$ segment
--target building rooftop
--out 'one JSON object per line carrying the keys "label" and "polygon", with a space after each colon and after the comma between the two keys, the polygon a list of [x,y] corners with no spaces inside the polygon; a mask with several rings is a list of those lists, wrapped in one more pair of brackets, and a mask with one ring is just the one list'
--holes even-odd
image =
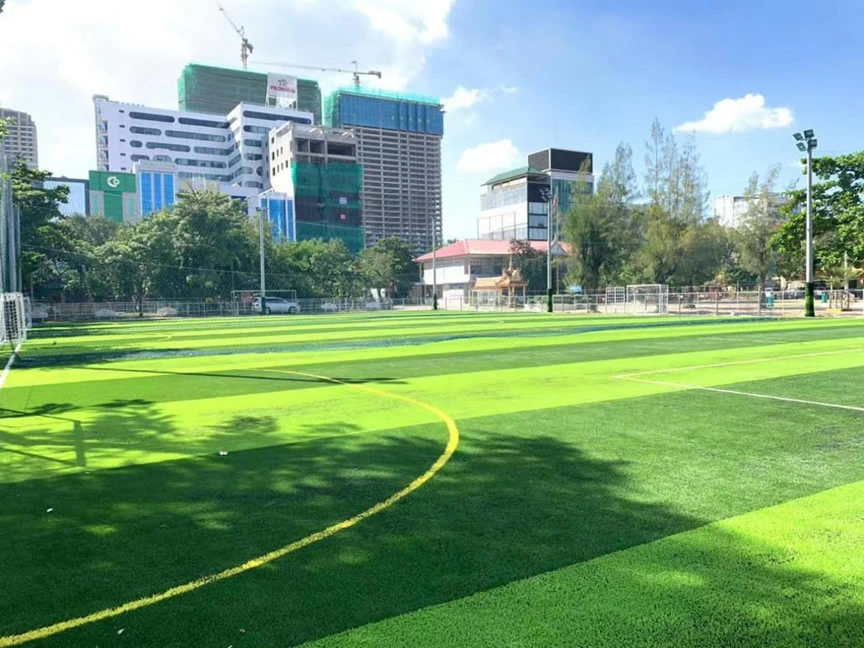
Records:
{"label": "building rooftop", "polygon": [[414,102],[435,106],[441,106],[441,102],[439,98],[417,94],[397,92],[374,88],[348,86],[337,89],[333,94],[351,94],[378,98],[383,99]]}
{"label": "building rooftop", "polygon": [[[436,259],[443,259],[473,256],[506,256],[512,253],[510,241],[498,239],[465,239],[440,248],[435,252]],[[538,252],[546,253],[547,243],[543,241],[528,241],[529,245]],[[431,261],[433,256],[431,252],[416,258],[415,262],[421,263],[427,261]],[[564,249],[570,248],[568,244],[561,244]]]}
{"label": "building rooftop", "polygon": [[490,185],[497,184],[530,175],[545,176],[545,173],[531,166],[524,166],[504,172],[503,172],[493,177],[484,183],[482,185]]}

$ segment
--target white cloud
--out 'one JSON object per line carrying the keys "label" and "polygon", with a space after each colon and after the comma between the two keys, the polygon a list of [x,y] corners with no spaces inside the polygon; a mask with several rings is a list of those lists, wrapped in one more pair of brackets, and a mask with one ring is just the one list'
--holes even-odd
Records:
{"label": "white cloud", "polygon": [[[95,166],[92,94],[104,94],[121,101],[167,108],[177,108],[177,80],[185,64],[192,62],[239,68],[239,40],[212,0],[182,0],[184,20],[164,20],[177,14],[178,0],[147,0],[146,9],[131,16],[124,0],[7,0],[0,24],[0,101],[6,107],[31,113],[38,125],[40,165],[58,174],[80,177]],[[449,39],[448,19],[454,0],[221,0],[235,22],[243,26],[255,49],[248,66],[255,70],[279,69],[262,66],[255,61],[278,61],[326,67],[351,68],[351,60],[358,60],[361,68],[383,71],[381,82],[364,77],[364,83],[397,90],[408,88],[425,66],[428,56]],[[349,75],[287,69],[297,74],[318,79],[325,90],[352,83]],[[424,88],[411,88],[423,94]]]}
{"label": "white cloud", "polygon": [[486,97],[486,91],[477,88],[467,89],[460,85],[451,97],[444,99],[442,103],[445,111],[451,113],[462,109],[469,108],[481,101]]}
{"label": "white cloud", "polygon": [[512,86],[501,85],[499,88],[500,91],[505,94],[517,94],[520,90],[518,87]]}
{"label": "white cloud", "polygon": [[518,166],[521,159],[521,154],[509,138],[497,141],[484,143],[472,148],[466,149],[461,155],[457,167],[458,171],[464,173],[474,173],[489,172],[506,169]]}
{"label": "white cloud", "polygon": [[771,129],[788,127],[793,123],[794,117],[791,109],[784,107],[768,107],[764,96],[760,94],[748,94],[743,97],[735,99],[727,98],[715,103],[712,109],[706,112],[704,118],[698,121],[687,122],[675,128],[676,131],[695,132],[701,132],[713,134],[721,134],[733,132],[742,132],[759,129]]}

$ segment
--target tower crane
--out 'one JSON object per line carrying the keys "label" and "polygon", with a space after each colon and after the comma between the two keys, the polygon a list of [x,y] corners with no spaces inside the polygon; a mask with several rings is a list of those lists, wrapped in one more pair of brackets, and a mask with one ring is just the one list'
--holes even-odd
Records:
{"label": "tower crane", "polygon": [[237,25],[232,19],[222,4],[217,2],[218,7],[234,30],[241,37],[241,56],[242,66],[244,70],[248,69],[248,56],[254,52],[254,47],[246,37],[245,32],[245,27],[242,26],[238,27]]}
{"label": "tower crane", "polygon": [[276,62],[263,62],[258,65],[267,65],[277,67],[312,70],[327,72],[334,72],[352,74],[355,87],[360,87],[360,76],[365,75],[377,77],[378,79],[382,79],[382,72],[373,70],[365,71],[360,71],[359,66],[357,61],[351,61],[355,69],[351,70],[336,68],[296,64]]}

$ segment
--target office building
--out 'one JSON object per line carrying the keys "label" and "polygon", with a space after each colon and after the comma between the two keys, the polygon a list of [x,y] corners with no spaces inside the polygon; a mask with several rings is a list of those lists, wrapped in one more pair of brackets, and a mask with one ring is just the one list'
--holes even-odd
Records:
{"label": "office building", "polygon": [[363,184],[363,171],[357,160],[357,136],[352,130],[289,123],[272,131],[270,135],[268,157],[270,165],[269,178],[273,190],[295,195],[297,240],[316,239],[341,239],[351,252],[358,252],[364,248],[364,232],[362,224],[361,192]]}
{"label": "office building", "polygon": [[395,236],[405,239],[420,253],[431,249],[435,240],[441,241],[441,140],[443,136],[443,113],[440,101],[423,97],[352,88],[335,91],[325,99],[324,120],[329,126],[353,129],[356,133],[358,146],[358,160],[363,170],[362,209],[366,245],[370,246],[382,238]]}
{"label": "office building", "polygon": [[63,185],[68,188],[68,194],[67,203],[59,205],[59,210],[62,214],[67,216],[76,215],[86,216],[90,215],[90,198],[89,194],[90,188],[88,179],[77,179],[62,177],[51,177],[43,182],[43,187],[47,189],[53,189]]}
{"label": "office building", "polygon": [[0,120],[6,121],[7,133],[2,140],[2,150],[12,161],[23,160],[30,166],[34,168],[38,167],[38,147],[37,128],[30,115],[26,113],[0,107]]}
{"label": "office building", "polygon": [[484,183],[481,189],[481,211],[478,220],[478,238],[485,239],[546,241],[549,236],[547,229],[551,207],[557,195],[557,210],[554,215],[552,238],[559,236],[565,216],[572,206],[577,192],[589,194],[593,192],[592,155],[588,153],[558,149],[546,149],[529,156],[527,166],[500,173]]}
{"label": "office building", "polygon": [[550,179],[550,188],[553,196],[558,195],[558,213],[564,216],[568,213],[573,203],[576,193],[591,194],[593,190],[594,179],[593,174],[593,158],[592,153],[554,148],[550,148],[528,155],[528,165],[546,174]]}
{"label": "office building", "polygon": [[[712,201],[712,215],[723,227],[736,228],[741,226],[752,204],[759,204],[765,202],[762,197],[748,198],[743,196],[724,195],[715,197]],[[782,207],[788,203],[789,199],[783,193],[771,193],[767,205],[763,204],[761,208],[766,209],[776,223],[782,223],[784,217],[781,212]]]}
{"label": "office building", "polygon": [[312,114],[275,106],[239,104],[224,116],[152,108],[112,101],[105,96],[95,96],[94,101],[96,123],[98,171],[131,173],[138,162],[174,163],[178,169],[175,187],[185,182],[215,183],[219,191],[247,201],[249,213],[253,215],[258,206],[258,197],[269,185],[265,155],[268,135],[273,128],[291,122],[311,124]]}
{"label": "office building", "polygon": [[[194,64],[189,64],[183,70],[178,80],[178,107],[182,111],[225,115],[241,103],[263,105],[267,103],[268,74],[259,72]],[[305,79],[297,79],[297,110],[312,113],[314,124],[321,124],[321,92],[317,81]]]}

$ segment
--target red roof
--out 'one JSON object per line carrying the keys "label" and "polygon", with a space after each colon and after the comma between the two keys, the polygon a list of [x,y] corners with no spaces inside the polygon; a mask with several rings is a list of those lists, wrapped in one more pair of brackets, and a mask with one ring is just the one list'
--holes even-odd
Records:
{"label": "red roof", "polygon": [[[475,256],[508,256],[511,252],[510,240],[488,239],[465,239],[438,249],[436,253],[436,259],[442,259]],[[538,252],[547,252],[547,241],[529,241],[530,246]],[[414,259],[417,262],[431,261],[433,256],[431,252]],[[570,246],[562,242],[561,247],[569,251]]]}

